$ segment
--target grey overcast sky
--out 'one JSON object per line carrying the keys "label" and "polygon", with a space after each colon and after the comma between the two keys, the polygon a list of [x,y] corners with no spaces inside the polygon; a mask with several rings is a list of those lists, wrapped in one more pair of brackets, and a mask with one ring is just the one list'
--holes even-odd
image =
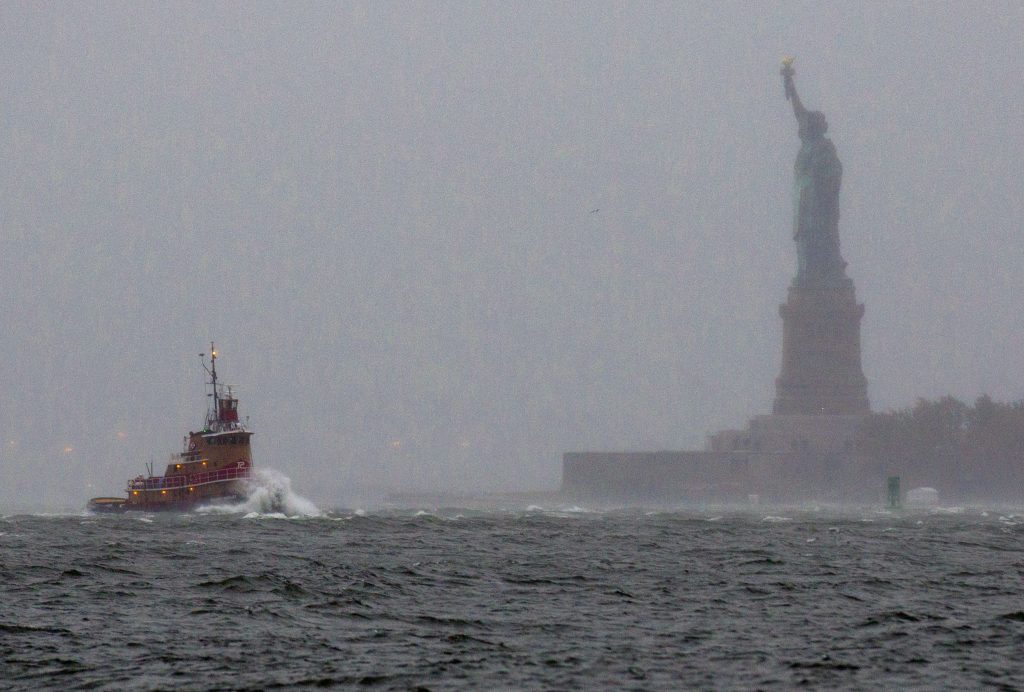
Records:
{"label": "grey overcast sky", "polygon": [[160,468],[202,419],[205,403],[197,354],[218,341],[221,372],[238,390],[255,431],[255,463],[289,474],[297,490],[323,503],[350,504],[387,489],[554,489],[566,449],[699,449],[706,434],[769,410],[782,347],[778,308],[794,269],[790,185],[798,139],[777,71],[781,56],[796,55],[797,86],[806,105],[825,111],[844,169],[840,224],[844,255],[865,309],[862,352],[873,408],[882,410],[949,393],[962,398],[1024,399],[1024,249],[1024,3],[519,2],[183,3],[4,2],[0,7],[0,434],[0,507],[80,507],[90,495],[116,493],[151,460]]}

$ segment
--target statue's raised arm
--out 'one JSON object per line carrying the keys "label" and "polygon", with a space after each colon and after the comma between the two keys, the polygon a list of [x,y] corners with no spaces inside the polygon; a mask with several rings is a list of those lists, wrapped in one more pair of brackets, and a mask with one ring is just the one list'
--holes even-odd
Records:
{"label": "statue's raised arm", "polygon": [[797,94],[793,78],[795,71],[792,66],[793,61],[793,57],[786,57],[782,62],[780,73],[783,77],[785,94],[787,100],[791,101],[795,116],[799,122],[802,117],[806,115],[807,111],[802,104]]}

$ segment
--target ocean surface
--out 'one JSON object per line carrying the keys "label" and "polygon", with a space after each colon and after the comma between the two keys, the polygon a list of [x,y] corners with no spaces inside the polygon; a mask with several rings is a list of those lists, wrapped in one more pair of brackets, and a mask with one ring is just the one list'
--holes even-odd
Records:
{"label": "ocean surface", "polygon": [[475,508],[430,506],[377,509],[321,509],[280,488],[275,496],[254,497],[245,507],[172,515],[18,515],[0,517],[0,689],[258,689],[347,686],[386,689],[787,689],[798,685],[843,689],[949,689],[1024,687],[1024,517],[1006,508],[954,508],[888,513],[875,508],[598,508],[559,504],[518,506],[513,502],[472,503]]}

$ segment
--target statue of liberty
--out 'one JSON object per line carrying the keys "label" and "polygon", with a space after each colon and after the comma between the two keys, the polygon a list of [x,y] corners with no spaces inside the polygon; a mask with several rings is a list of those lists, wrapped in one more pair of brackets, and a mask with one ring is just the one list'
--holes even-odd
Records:
{"label": "statue of liberty", "polygon": [[791,101],[798,124],[798,132],[801,144],[794,168],[794,238],[797,244],[798,266],[795,284],[799,286],[813,286],[832,285],[845,279],[845,263],[841,257],[838,228],[839,212],[839,192],[841,183],[842,167],[832,142],[824,136],[828,127],[825,115],[818,111],[807,111],[798,97],[793,80],[792,57],[783,61],[781,72],[787,100]]}

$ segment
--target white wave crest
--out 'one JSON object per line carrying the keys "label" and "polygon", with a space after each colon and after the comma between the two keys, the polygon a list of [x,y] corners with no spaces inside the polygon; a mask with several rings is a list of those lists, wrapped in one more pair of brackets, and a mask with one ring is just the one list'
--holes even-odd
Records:
{"label": "white wave crest", "polygon": [[298,494],[292,490],[290,478],[275,469],[258,469],[250,483],[250,493],[242,508],[248,512],[258,512],[262,514],[283,514],[289,517],[319,517],[323,514],[312,501]]}
{"label": "white wave crest", "polygon": [[290,478],[275,469],[262,468],[255,471],[248,484],[247,496],[241,503],[226,505],[210,505],[199,510],[204,512],[242,514],[246,518],[276,518],[321,517],[322,513],[312,501],[293,491]]}

